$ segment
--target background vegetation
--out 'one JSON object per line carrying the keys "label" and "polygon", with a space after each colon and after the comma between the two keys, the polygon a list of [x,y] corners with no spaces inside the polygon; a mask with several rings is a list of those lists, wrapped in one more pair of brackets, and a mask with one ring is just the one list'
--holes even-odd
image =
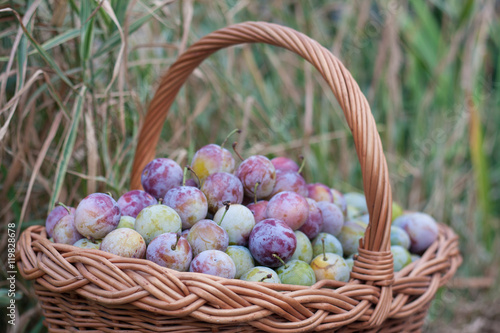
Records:
{"label": "background vegetation", "polygon": [[[498,294],[498,253],[500,178],[499,158],[500,96],[497,89],[500,75],[500,2],[493,0],[336,1],[165,0],[57,1],[39,0],[0,1],[0,219],[4,231],[8,222],[15,222],[20,232],[30,225],[43,224],[48,211],[57,200],[73,206],[89,192],[108,191],[117,197],[127,190],[137,135],[160,76],[186,47],[213,30],[247,20],[271,21],[298,29],[333,51],[345,64],[366,94],[377,122],[388,160],[394,199],[408,209],[421,210],[452,226],[461,238],[461,247],[465,261],[450,287],[439,292],[429,315],[427,331],[493,331],[500,316]],[[243,154],[306,156],[306,180],[323,182],[342,191],[362,191],[360,170],[346,123],[332,93],[312,67],[288,51],[261,45],[246,45],[218,52],[199,67],[178,97],[169,116],[156,154],[187,164],[194,150],[209,142],[220,143],[229,131],[237,127],[244,129],[239,139]],[[18,331],[43,332],[41,313],[29,284],[18,277]],[[5,258],[7,234],[3,231],[0,238],[1,266],[0,305],[4,312],[6,303]],[[0,326],[5,327],[6,315],[1,315]]]}

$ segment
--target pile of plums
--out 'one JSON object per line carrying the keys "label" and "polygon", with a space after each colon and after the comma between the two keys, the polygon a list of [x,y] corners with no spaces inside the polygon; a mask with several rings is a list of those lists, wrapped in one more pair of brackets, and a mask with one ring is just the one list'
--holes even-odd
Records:
{"label": "pile of plums", "polygon": [[[156,158],[145,167],[141,176],[143,190],[135,190],[125,193],[116,201],[109,194],[93,193],[83,199],[76,208],[59,205],[51,211],[46,221],[46,232],[55,242],[69,244],[83,248],[97,249],[130,258],[145,258],[165,267],[180,271],[198,272],[228,278],[237,278],[249,281],[310,285],[321,279],[348,281],[360,240],[364,235],[369,218],[365,196],[359,193],[342,193],[321,183],[307,183],[301,174],[301,168],[294,160],[284,157],[268,158],[261,155],[250,156],[237,164],[230,151],[216,144],[209,144],[198,150],[194,155],[190,165],[183,169],[173,160],[166,158]],[[419,212],[403,212],[400,206],[393,203],[393,224],[391,228],[391,248],[394,259],[394,270],[398,271],[417,258],[438,238],[438,227],[432,216]]]}

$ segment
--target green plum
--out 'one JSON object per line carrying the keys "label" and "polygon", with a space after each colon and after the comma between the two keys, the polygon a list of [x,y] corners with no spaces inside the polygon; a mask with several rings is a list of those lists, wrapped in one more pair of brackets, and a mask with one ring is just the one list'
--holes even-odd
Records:
{"label": "green plum", "polygon": [[257,282],[278,283],[282,283],[277,273],[272,269],[267,267],[261,266],[257,266],[252,268],[241,275],[240,279],[246,281]]}
{"label": "green plum", "polygon": [[394,226],[391,226],[391,230],[390,235],[391,245],[399,245],[403,247],[408,250],[409,250],[410,246],[410,238],[406,231],[403,229],[397,226],[392,225]]}
{"label": "green plum", "polygon": [[344,282],[348,282],[350,275],[350,271],[349,267],[345,261],[342,257],[336,254],[332,253],[324,253],[317,256],[312,260],[311,264],[311,268],[314,270],[317,280],[321,280],[326,279],[339,281]]}
{"label": "green plum", "polygon": [[242,276],[242,274],[256,266],[255,265],[255,262],[248,248],[241,246],[235,245],[231,245],[226,249],[226,254],[230,256],[234,263],[236,267],[236,271],[235,278],[238,279]]}
{"label": "green plum", "polygon": [[393,255],[394,265],[394,271],[397,272],[399,271],[412,262],[411,254],[410,254],[408,250],[407,250],[401,246],[397,245],[393,245],[392,247],[391,245],[391,251]]}
{"label": "green plum", "polygon": [[134,229],[135,222],[135,218],[130,216],[126,216],[122,215],[120,219],[118,226],[117,224],[117,229],[120,228],[125,228]]}
{"label": "green plum", "polygon": [[313,257],[313,250],[311,242],[307,236],[302,232],[298,230],[297,229],[294,233],[296,237],[297,241],[297,246],[291,258],[291,260],[295,259],[304,261],[305,262],[309,264],[311,261]]}
{"label": "green plum", "polygon": [[284,265],[280,267],[276,270],[280,279],[283,284],[290,284],[297,285],[310,286],[316,283],[316,277],[314,271],[309,264],[301,260],[290,260]]}
{"label": "green plum", "polygon": [[344,253],[345,256],[349,256],[358,252],[359,240],[364,236],[365,232],[365,228],[358,224],[353,222],[346,222],[342,228],[341,232],[338,236],[339,241],[341,242]]}
{"label": "green plum", "polygon": [[[336,237],[331,234],[327,233],[321,233],[313,240],[312,244],[313,254],[313,258],[324,252],[334,253],[340,256],[343,256],[343,248],[341,243]],[[324,249],[323,246],[323,239],[324,241]]]}

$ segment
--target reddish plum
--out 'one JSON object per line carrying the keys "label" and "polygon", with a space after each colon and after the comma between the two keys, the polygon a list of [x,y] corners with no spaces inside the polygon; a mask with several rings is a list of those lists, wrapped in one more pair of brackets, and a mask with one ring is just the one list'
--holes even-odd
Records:
{"label": "reddish plum", "polygon": [[136,218],[140,211],[144,208],[151,205],[157,204],[157,200],[153,196],[148,193],[144,191],[138,190],[132,190],[122,195],[117,201],[121,211],[121,216],[130,216]]}
{"label": "reddish plum", "polygon": [[146,255],[147,259],[154,262],[159,265],[165,267],[179,271],[187,271],[192,260],[193,256],[191,247],[188,241],[184,237],[180,237],[175,233],[170,232],[159,235],[153,239],[147,248]]}
{"label": "reddish plum", "polygon": [[269,267],[278,267],[282,265],[281,260],[285,262],[289,260],[295,251],[297,244],[297,239],[292,229],[284,222],[277,219],[270,218],[262,221],[255,225],[249,237],[249,248],[252,255],[259,263]]}
{"label": "reddish plum", "polygon": [[276,179],[276,174],[274,166],[267,157],[260,155],[255,155],[248,158],[242,162],[236,171],[236,175],[240,180],[242,184],[246,195],[250,197],[255,197],[259,199],[265,198],[270,195],[275,185]]}
{"label": "reddish plum", "polygon": [[207,250],[197,255],[192,261],[190,265],[190,271],[193,272],[208,274],[225,278],[232,279],[235,277],[236,271],[236,267],[230,256],[225,253],[221,251],[215,250]]}
{"label": "reddish plum", "polygon": [[272,159],[271,160],[271,161],[277,172],[278,170],[285,171],[289,171],[298,172],[300,167],[299,166],[296,162],[286,157],[276,157]]}
{"label": "reddish plum", "polygon": [[295,192],[285,191],[277,194],[268,202],[266,213],[269,218],[279,219],[283,221],[294,230],[299,229],[307,220],[309,213],[309,207],[306,199]]}
{"label": "reddish plum", "polygon": [[235,176],[231,174],[223,172],[215,173],[208,176],[203,183],[201,190],[205,195],[207,199],[209,213],[215,214],[220,208],[224,206],[224,202],[228,201],[233,204],[241,204],[243,200],[243,186],[240,180]]}
{"label": "reddish plum", "polygon": [[220,226],[212,220],[205,219],[198,222],[191,227],[190,231],[186,238],[191,246],[194,256],[196,256],[200,253],[207,250],[215,250],[226,251],[229,244],[229,237],[227,232]]}
{"label": "reddish plum", "polygon": [[307,197],[308,192],[307,189],[307,184],[303,177],[296,172],[292,171],[276,171],[276,182],[274,188],[268,198],[272,198],[275,194],[286,191],[290,191],[295,192],[304,197]]}
{"label": "reddish plum", "polygon": [[421,254],[437,239],[439,231],[438,226],[434,218],[427,214],[418,212],[413,213],[404,214],[394,220],[393,225],[401,228],[409,234],[410,242],[410,252],[417,254]]}
{"label": "reddish plum", "polygon": [[309,213],[308,217],[306,221],[299,229],[301,231],[310,239],[312,239],[318,235],[322,231],[323,227],[323,217],[321,211],[318,206],[316,201],[310,198],[306,198],[309,208]]}
{"label": "reddish plum", "polygon": [[101,239],[118,226],[121,216],[120,208],[115,200],[110,195],[102,193],[93,193],[82,200],[76,209],[75,214],[75,224],[79,233],[92,240]]}
{"label": "reddish plum", "polygon": [[339,191],[335,189],[332,188],[330,189],[333,197],[333,203],[337,205],[342,211],[345,218],[347,215],[347,203],[345,199],[343,194]]}
{"label": "reddish plum", "polygon": [[322,231],[329,233],[335,236],[339,235],[344,224],[344,217],[340,208],[336,205],[329,202],[323,201],[317,203],[322,215],[323,219],[323,226]]}
{"label": "reddish plum", "polygon": [[192,227],[197,222],[205,218],[208,211],[208,203],[205,194],[200,190],[194,187],[188,186],[181,186],[170,189],[166,194],[164,200],[164,204],[174,209],[180,216],[182,223],[182,228],[185,229]]}
{"label": "reddish plum", "polygon": [[226,149],[214,144],[209,144],[199,149],[194,155],[191,163],[191,167],[198,177],[202,180],[212,174],[222,172],[233,173],[235,166],[235,161],[230,152]]}
{"label": "reddish plum", "polygon": [[255,203],[248,204],[247,207],[253,214],[255,219],[255,223],[257,223],[267,218],[266,212],[267,208],[268,201],[266,200],[261,200]]}
{"label": "reddish plum", "polygon": [[53,237],[55,243],[59,243],[73,245],[77,241],[83,238],[83,237],[78,231],[75,225],[75,215],[69,214],[62,217],[56,224],[53,229]]}
{"label": "reddish plum", "polygon": [[157,158],[147,164],[142,173],[141,178],[141,183],[145,191],[157,199],[164,198],[165,194],[172,188],[177,186],[181,186],[183,178],[183,169],[174,161],[167,158]]}
{"label": "reddish plum", "polygon": [[333,203],[333,195],[329,187],[323,184],[319,183],[314,183],[312,184],[307,184],[308,195],[307,196],[312,199],[318,202],[325,201],[332,203]]}
{"label": "reddish plum", "polygon": [[52,232],[56,223],[63,217],[70,214],[74,214],[75,212],[75,208],[71,207],[67,207],[62,205],[58,205],[50,212],[46,220],[46,231],[49,238],[53,236]]}

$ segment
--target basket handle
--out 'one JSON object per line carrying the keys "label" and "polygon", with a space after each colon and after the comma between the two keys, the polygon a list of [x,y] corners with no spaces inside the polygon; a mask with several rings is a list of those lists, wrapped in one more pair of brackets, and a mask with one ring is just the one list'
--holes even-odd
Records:
{"label": "basket handle", "polygon": [[[275,24],[263,22],[244,22],[215,31],[204,37],[187,49],[168,70],[162,79],[154,97],[151,102],[139,136],[132,171],[131,188],[141,188],[140,177],[144,166],[155,157],[155,151],[168,111],[181,87],[196,67],[206,58],[216,51],[226,47],[244,43],[264,43],[285,48],[299,55],[312,64],[320,72],[331,88],[343,111],[353,135],[355,146],[362,170],[364,190],[366,197],[370,219],[364,240],[360,242],[360,248],[372,252],[382,252],[386,254],[390,249],[390,231],[392,207],[392,197],[387,165],[374,119],[367,101],[349,72],[333,54],[314,40],[290,28]],[[373,258],[373,253],[367,256]]]}

